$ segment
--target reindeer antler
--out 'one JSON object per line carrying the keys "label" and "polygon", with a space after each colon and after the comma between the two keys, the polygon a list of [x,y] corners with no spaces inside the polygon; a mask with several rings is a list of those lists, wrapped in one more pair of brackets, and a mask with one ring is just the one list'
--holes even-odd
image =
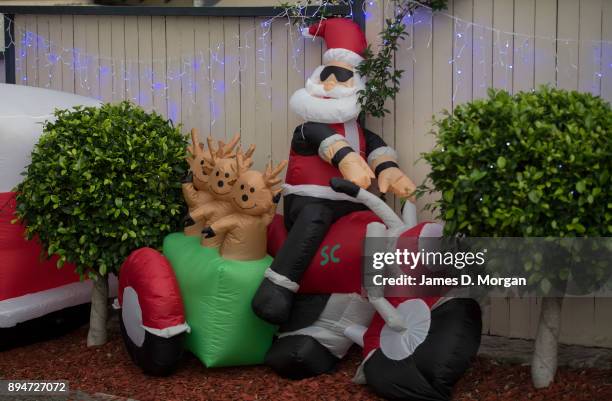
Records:
{"label": "reindeer antler", "polygon": [[247,158],[251,158],[255,151],[256,147],[256,145],[255,144],[251,144],[245,153],[245,155]]}
{"label": "reindeer antler", "polygon": [[202,152],[202,148],[199,146],[198,133],[197,129],[196,128],[192,128],[191,132],[191,136],[192,144],[187,146],[187,150],[191,155],[189,158],[193,159],[198,156]]}
{"label": "reindeer antler", "polygon": [[239,175],[247,171],[253,164],[252,156],[256,145],[251,145],[245,154],[239,146],[236,156],[236,171],[238,175]]}
{"label": "reindeer antler", "polygon": [[252,167],[253,163],[253,157],[252,157],[255,151],[256,146],[255,144],[251,144],[244,155],[243,165],[248,169]]}
{"label": "reindeer antler", "polygon": [[212,164],[214,165],[216,161],[217,155],[215,154],[216,152],[214,148],[214,145],[212,136],[208,135],[207,140],[209,155],[211,163]]}
{"label": "reindeer antler", "polygon": [[199,145],[199,133],[197,129],[198,128],[192,128],[191,130],[191,134],[192,144],[195,148],[193,149],[197,152],[196,148],[198,148],[200,147],[195,145]]}
{"label": "reindeer antler", "polygon": [[236,154],[236,167],[235,172],[239,175],[244,172],[248,170],[248,167],[245,167],[244,161],[244,156],[241,149],[239,148]]}
{"label": "reindeer antler", "polygon": [[218,158],[225,158],[234,157],[234,148],[240,139],[240,136],[237,132],[227,145],[223,140],[218,140],[218,147],[215,151]]}
{"label": "reindeer antler", "polygon": [[287,165],[287,160],[282,160],[274,169],[273,166],[272,161],[270,161],[263,176],[265,182],[267,187],[271,188],[281,182],[281,178],[276,178],[284,169]]}
{"label": "reindeer antler", "polygon": [[235,133],[233,138],[232,138],[228,144],[224,144],[223,141],[219,141],[219,152],[223,153],[222,154],[222,157],[229,157],[233,156],[235,146],[239,143],[241,138],[240,133]]}

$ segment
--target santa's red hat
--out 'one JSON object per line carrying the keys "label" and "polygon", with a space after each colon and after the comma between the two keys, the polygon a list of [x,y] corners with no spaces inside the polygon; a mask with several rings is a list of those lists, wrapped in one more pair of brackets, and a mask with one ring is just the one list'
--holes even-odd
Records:
{"label": "santa's red hat", "polygon": [[323,62],[338,61],[344,62],[353,66],[357,66],[360,62],[364,60],[363,55],[367,45],[365,35],[358,24],[347,18],[332,18],[318,22],[303,30],[304,37],[322,37],[326,43],[327,49],[323,56]]}

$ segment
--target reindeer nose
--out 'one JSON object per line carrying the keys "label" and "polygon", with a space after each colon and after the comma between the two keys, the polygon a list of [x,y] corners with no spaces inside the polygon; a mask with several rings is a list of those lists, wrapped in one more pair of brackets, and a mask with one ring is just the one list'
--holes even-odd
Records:
{"label": "reindeer nose", "polygon": [[224,182],[220,180],[219,180],[217,184],[219,186],[217,187],[222,187],[224,186]]}
{"label": "reindeer nose", "polygon": [[242,195],[242,201],[246,202],[247,200],[248,202],[248,196],[246,195]]}

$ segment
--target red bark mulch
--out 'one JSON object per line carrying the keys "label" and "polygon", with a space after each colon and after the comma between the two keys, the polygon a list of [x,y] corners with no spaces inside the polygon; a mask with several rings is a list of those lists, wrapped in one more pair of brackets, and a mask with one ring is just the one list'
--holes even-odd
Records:
{"label": "red bark mulch", "polygon": [[[367,387],[352,383],[351,379],[360,361],[360,353],[355,350],[340,364],[336,372],[301,381],[291,381],[280,378],[264,366],[207,369],[192,355],[186,355],[179,369],[173,376],[166,378],[151,378],[143,375],[131,361],[124,348],[119,331],[113,330],[110,334],[110,341],[104,346],[90,349],[85,346],[86,328],[82,328],[61,338],[0,353],[0,378],[13,379],[68,379],[72,390],[78,389],[90,394],[103,393],[132,398],[142,401],[253,400],[380,400]],[[479,400],[504,401],[527,400],[556,401],[560,400],[577,401],[612,401],[612,370],[586,369],[582,370],[560,369],[554,384],[545,390],[535,390],[530,383],[529,367],[497,363],[479,357],[456,387],[453,399],[458,401]]]}

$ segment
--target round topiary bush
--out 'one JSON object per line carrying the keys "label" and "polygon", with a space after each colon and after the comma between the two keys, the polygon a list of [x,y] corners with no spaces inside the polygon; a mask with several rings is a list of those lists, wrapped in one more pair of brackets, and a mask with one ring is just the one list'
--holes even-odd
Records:
{"label": "round topiary bush", "polygon": [[459,233],[471,236],[532,236],[612,236],[612,179],[612,111],[608,103],[590,94],[543,87],[533,92],[521,92],[513,96],[504,91],[489,90],[489,98],[457,106],[453,114],[435,122],[437,129],[437,143],[435,149],[423,156],[431,166],[430,179],[435,190],[442,192],[442,197],[434,204],[445,223],[445,233],[450,235]]}
{"label": "round topiary bush", "polygon": [[105,342],[106,302],[108,292],[107,275],[118,270],[123,261],[134,249],[147,246],[160,248],[165,235],[180,226],[183,204],[180,180],[185,171],[186,138],[170,121],[155,113],[150,114],[128,102],[117,104],[106,104],[99,107],[77,107],[71,110],[55,111],[56,121],[45,123],[43,134],[32,152],[32,160],[17,191],[17,217],[25,222],[28,238],[37,236],[49,255],[59,254],[58,268],[66,262],[74,263],[79,274],[95,280],[88,345],[95,345]]}
{"label": "round topiary bush", "polygon": [[[488,98],[461,105],[445,117],[436,121],[437,145],[423,157],[431,166],[429,178],[434,188],[424,185],[420,190],[441,192],[442,197],[431,205],[445,222],[445,235],[463,234],[472,237],[612,237],[612,110],[609,103],[591,94],[542,87],[538,90],[511,95],[504,91],[490,90]],[[543,298],[532,366],[532,375],[535,387],[546,387],[554,379],[561,310],[561,297]],[[544,294],[548,293],[552,283],[565,283],[569,275],[567,266],[559,269],[559,262],[532,268],[528,263],[522,266],[529,278],[528,283],[539,284]],[[582,274],[592,280],[606,282],[605,269],[583,269]],[[555,257],[568,266],[572,264],[560,251]]]}

